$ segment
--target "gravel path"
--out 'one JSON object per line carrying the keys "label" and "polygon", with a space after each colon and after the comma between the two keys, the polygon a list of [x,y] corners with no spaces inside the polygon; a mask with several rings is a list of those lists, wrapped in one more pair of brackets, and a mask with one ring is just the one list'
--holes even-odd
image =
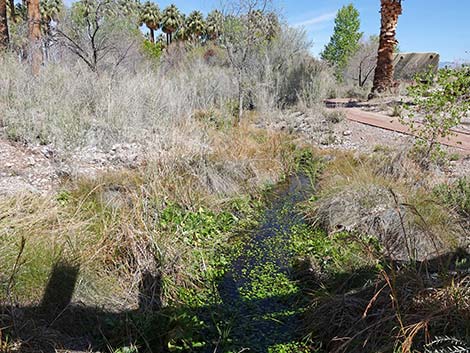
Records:
{"label": "gravel path", "polygon": [[[353,121],[387,130],[398,132],[408,135],[417,136],[408,126],[401,124],[397,117],[392,117],[377,113],[367,112],[357,108],[347,108],[341,108],[345,113],[346,118],[351,121]],[[444,145],[454,147],[462,150],[462,153],[466,155],[470,155],[470,133],[462,130],[454,130],[454,134],[446,138],[439,139],[439,142]]]}

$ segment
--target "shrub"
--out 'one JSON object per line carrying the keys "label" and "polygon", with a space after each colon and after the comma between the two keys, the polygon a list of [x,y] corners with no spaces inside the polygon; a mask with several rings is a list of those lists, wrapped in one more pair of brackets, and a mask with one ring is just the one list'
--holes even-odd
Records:
{"label": "shrub", "polygon": [[[378,239],[387,256],[395,260],[423,260],[438,253],[454,249],[460,238],[460,231],[454,214],[434,201],[422,196],[429,192],[425,185],[418,187],[414,186],[418,178],[423,178],[423,175],[405,176],[413,180],[406,180],[402,172],[394,170],[384,170],[383,166],[374,158],[356,158],[346,155],[341,155],[327,165],[325,177],[320,185],[322,190],[317,199],[311,205],[311,215],[316,222],[332,233],[342,230],[373,236]],[[409,164],[401,164],[395,168],[409,168]],[[389,155],[387,161],[394,160]]]}
{"label": "shrub", "polygon": [[345,114],[343,111],[339,110],[326,110],[325,113],[325,117],[327,121],[333,124],[337,124],[341,122],[345,119]]}
{"label": "shrub", "polygon": [[184,61],[181,68],[169,71],[148,69],[141,69],[136,72],[124,72],[118,76],[103,74],[98,76],[79,65],[66,66],[55,64],[48,65],[37,79],[30,81],[28,68],[18,63],[12,58],[1,58],[0,85],[8,89],[0,89],[0,106],[4,113],[0,118],[7,134],[13,139],[33,144],[39,143],[52,145],[61,152],[70,152],[77,148],[94,147],[106,149],[117,143],[136,143],[146,146],[164,146],[181,142],[196,147],[201,144],[201,134],[192,127],[191,117],[195,109],[225,111],[226,102],[233,100],[233,85],[230,72],[220,67],[207,66],[200,57],[189,62]]}
{"label": "shrub", "polygon": [[163,48],[161,43],[155,43],[155,44],[147,40],[146,39],[143,43],[143,48],[144,54],[148,56],[151,59],[156,60],[160,59],[161,56],[163,51]]}
{"label": "shrub", "polygon": [[[408,125],[418,136],[417,145],[422,148],[423,152],[422,163],[424,167],[428,166],[430,161],[438,159],[442,154],[439,142],[452,134],[452,129],[460,124],[462,118],[466,116],[470,108],[470,68],[463,68],[459,70],[449,69],[442,69],[435,73],[431,71],[425,74],[415,76],[415,84],[408,87],[408,93],[413,100],[415,107],[409,106],[412,111],[409,115],[409,120],[401,119],[401,121]],[[417,121],[416,116],[422,117],[422,121]]]}
{"label": "shrub", "polygon": [[445,184],[438,186],[434,189],[434,194],[438,197],[444,202],[448,205],[454,208],[462,215],[466,217],[470,217],[470,179],[465,177],[466,178],[461,178],[451,185]]}

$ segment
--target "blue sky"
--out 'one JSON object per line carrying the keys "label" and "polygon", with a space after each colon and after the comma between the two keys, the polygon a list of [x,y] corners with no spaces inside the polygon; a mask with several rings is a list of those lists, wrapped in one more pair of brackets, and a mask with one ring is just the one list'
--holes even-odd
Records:
{"label": "blue sky", "polygon": [[[470,61],[470,0],[403,0],[404,13],[400,18],[397,35],[400,49],[405,52],[413,51],[418,52],[435,51],[441,54],[441,61]],[[367,35],[378,34],[380,23],[380,0],[275,0],[285,20],[292,25],[304,26],[308,33],[310,38],[314,43],[312,51],[316,55],[322,50],[332,33],[334,25],[334,17],[337,10],[343,6],[352,2],[360,10],[362,31]],[[158,5],[162,8],[171,3],[175,3],[180,9],[186,13],[196,9],[206,12],[217,6],[219,0],[157,0]]]}

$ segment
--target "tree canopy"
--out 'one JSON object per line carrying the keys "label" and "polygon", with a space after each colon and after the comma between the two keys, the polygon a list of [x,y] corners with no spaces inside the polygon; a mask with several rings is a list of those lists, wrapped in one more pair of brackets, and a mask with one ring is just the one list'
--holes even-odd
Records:
{"label": "tree canopy", "polygon": [[358,11],[353,4],[350,4],[341,8],[336,15],[335,22],[334,32],[324,50],[321,54],[321,58],[336,67],[336,71],[337,79],[342,80],[342,73],[347,64],[349,59],[357,52],[360,46],[360,40],[363,34],[360,30],[360,20]]}

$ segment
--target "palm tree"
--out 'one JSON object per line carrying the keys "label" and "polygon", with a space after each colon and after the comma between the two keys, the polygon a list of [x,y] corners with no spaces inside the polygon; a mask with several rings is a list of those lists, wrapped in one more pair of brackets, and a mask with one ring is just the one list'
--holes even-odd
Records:
{"label": "palm tree", "polygon": [[160,10],[157,4],[147,1],[141,8],[140,19],[141,23],[145,24],[149,30],[150,34],[150,41],[155,44],[155,31],[160,27],[161,15]]}
{"label": "palm tree", "polygon": [[117,7],[120,14],[133,19],[137,17],[140,19],[142,9],[141,6],[140,2],[137,0],[118,0],[117,3]]}
{"label": "palm tree", "polygon": [[212,40],[218,39],[220,35],[222,30],[223,15],[220,11],[216,10],[214,10],[208,14],[206,21],[206,32],[209,39]]}
{"label": "palm tree", "polygon": [[266,29],[267,39],[270,40],[274,39],[279,33],[280,31],[280,25],[278,16],[275,13],[271,12],[267,14],[266,19],[266,25],[267,25]]}
{"label": "palm tree", "polygon": [[397,45],[396,34],[396,29],[399,17],[402,13],[402,0],[381,0],[381,28],[377,61],[377,65],[375,71],[375,75],[372,90],[369,96],[370,98],[374,97],[376,93],[382,93],[392,86],[393,82],[394,66],[393,67],[394,52]]}
{"label": "palm tree", "polygon": [[29,0],[27,8],[28,27],[28,31],[29,53],[31,60],[32,73],[35,75],[39,74],[40,68],[43,62],[42,42],[41,41],[42,36],[41,31],[41,23],[40,0]]}
{"label": "palm tree", "polygon": [[190,31],[188,26],[188,22],[186,17],[183,13],[181,16],[181,24],[178,28],[174,34],[174,38],[175,40],[186,41],[189,39],[190,35]]}
{"label": "palm tree", "polygon": [[172,40],[172,35],[182,24],[182,18],[181,14],[175,5],[172,4],[166,8],[163,13],[162,20],[162,30],[167,36],[167,45],[171,44]]}
{"label": "palm tree", "polygon": [[61,0],[42,0],[40,3],[40,9],[42,22],[45,27],[46,33],[50,33],[50,26],[52,21],[58,22],[59,16],[63,9],[63,4]]}
{"label": "palm tree", "polygon": [[50,59],[49,58],[49,48],[51,44],[51,40],[53,35],[51,25],[52,21],[59,22],[59,16],[63,10],[63,4],[61,0],[41,0],[40,4],[41,18],[41,25],[43,32],[45,35],[44,48],[44,52],[46,60]]}
{"label": "palm tree", "polygon": [[4,50],[8,47],[9,43],[9,33],[8,29],[7,10],[7,5],[6,0],[0,0],[0,50]]}
{"label": "palm tree", "polygon": [[205,23],[203,18],[203,14],[199,11],[195,11],[191,12],[187,19],[186,24],[189,30],[190,34],[192,38],[196,39],[203,35],[205,30]]}

